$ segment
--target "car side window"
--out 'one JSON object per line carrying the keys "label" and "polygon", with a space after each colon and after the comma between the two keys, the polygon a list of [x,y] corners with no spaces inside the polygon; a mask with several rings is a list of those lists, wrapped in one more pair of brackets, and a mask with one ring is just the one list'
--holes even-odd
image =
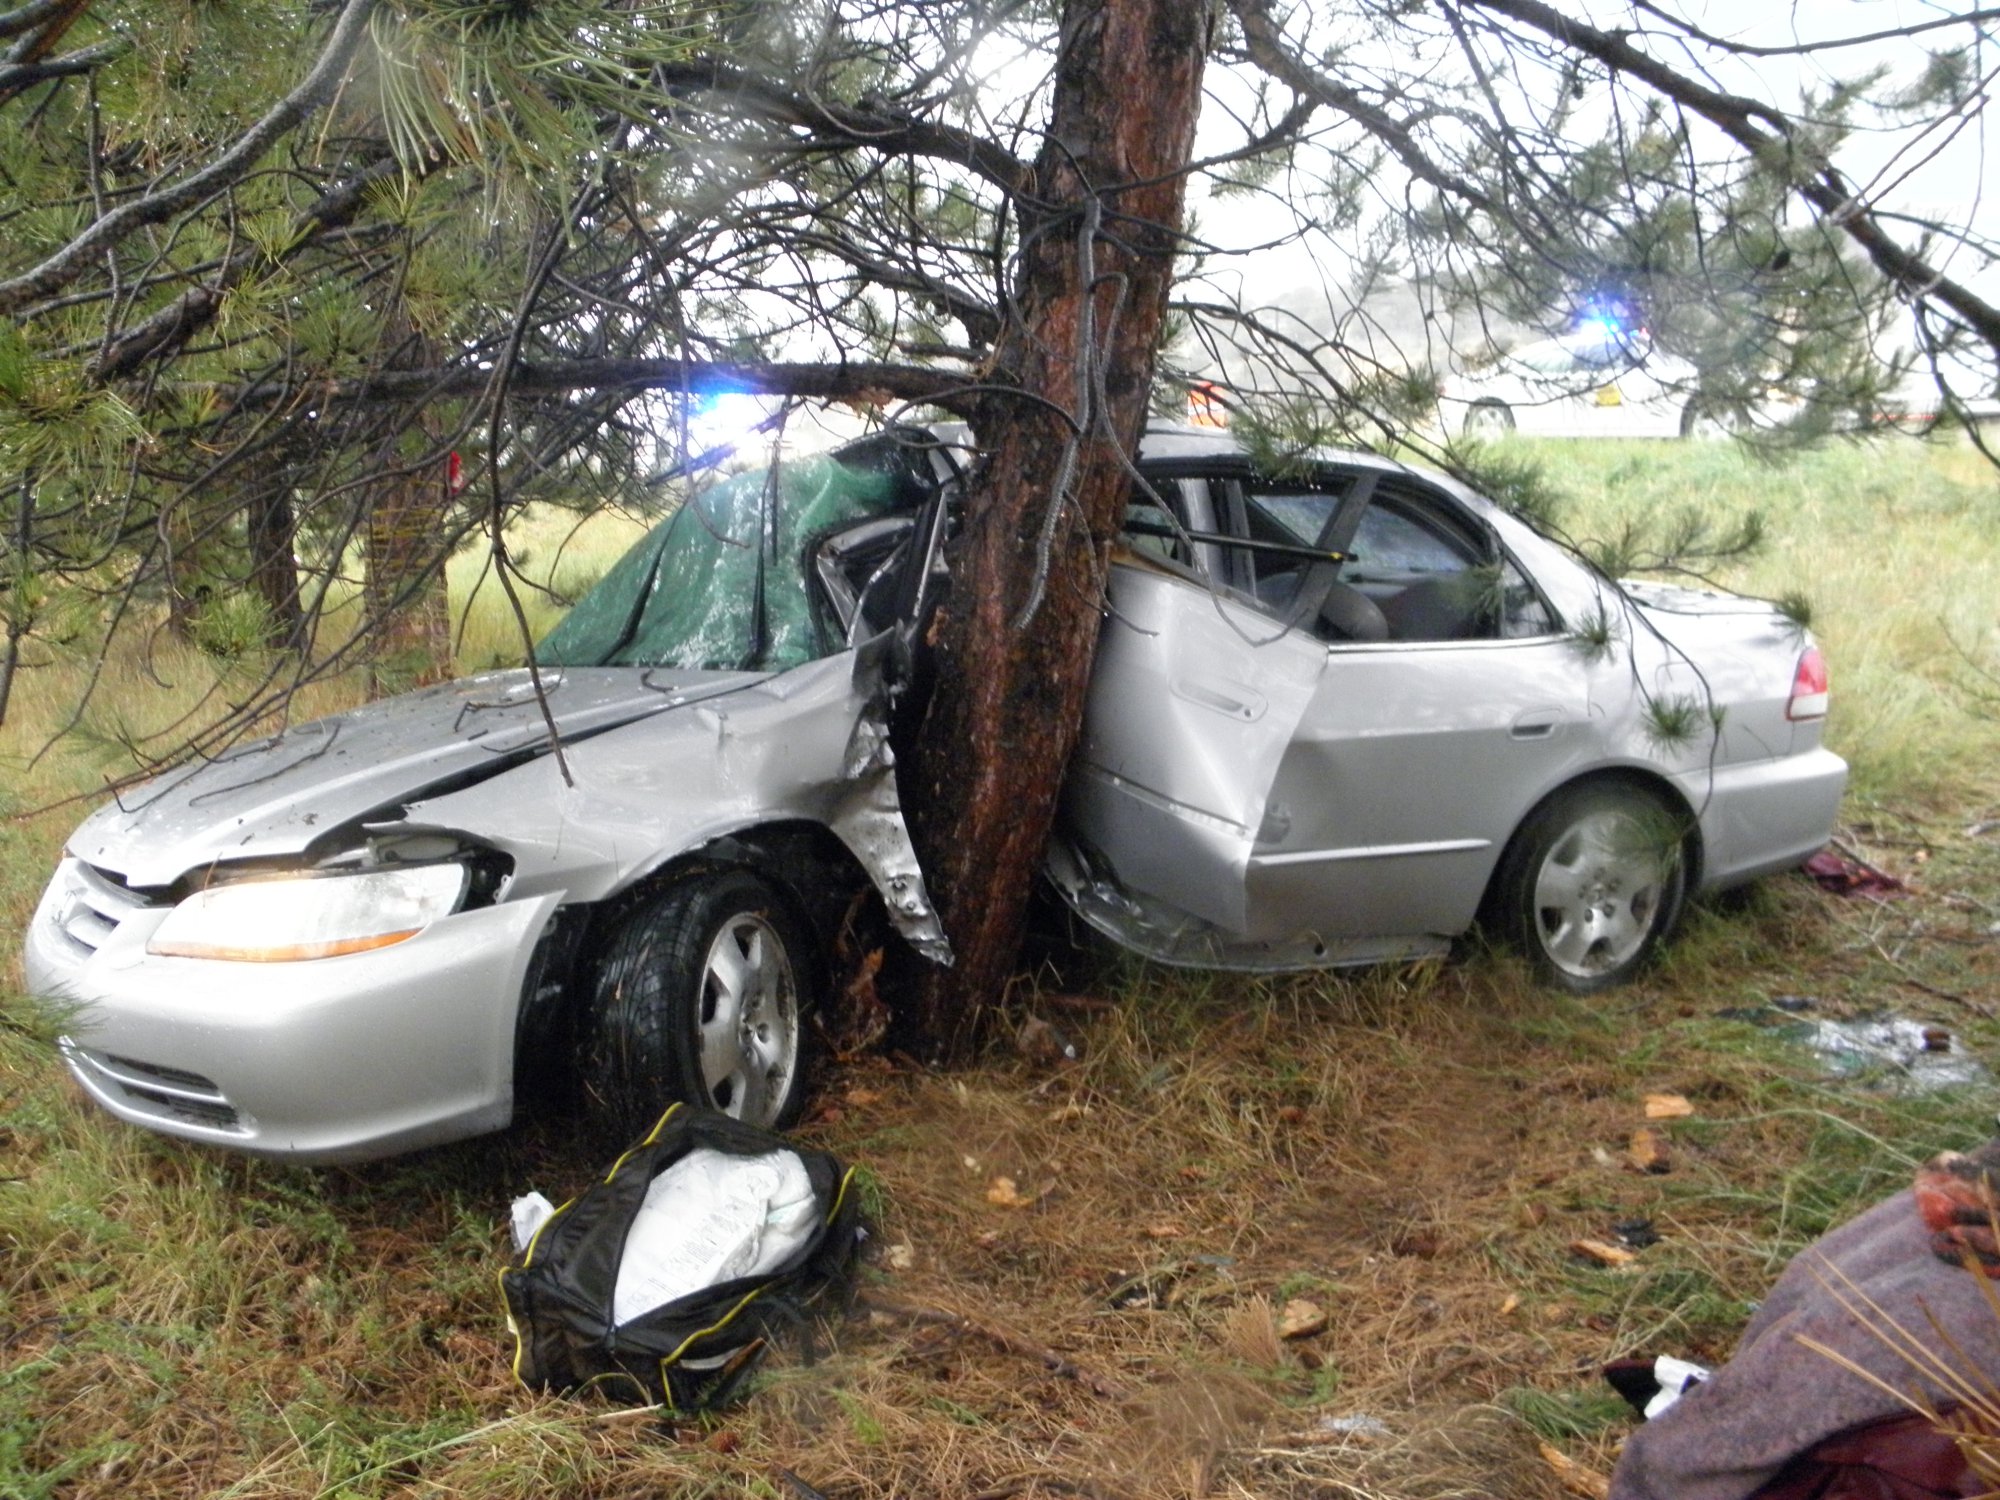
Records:
{"label": "car side window", "polygon": [[1184,527],[1177,518],[1142,491],[1135,489],[1126,506],[1122,541],[1135,552],[1158,561],[1189,567],[1189,545],[1183,538]]}
{"label": "car side window", "polygon": [[[1278,547],[1311,548],[1318,543],[1342,496],[1324,489],[1271,489],[1246,489],[1243,498],[1243,534],[1253,543],[1274,544]],[[1247,548],[1242,550],[1238,572],[1243,586],[1263,604],[1281,613],[1292,607],[1312,562],[1308,557],[1271,548]]]}
{"label": "car side window", "polygon": [[1153,473],[1145,485],[1134,484],[1128,495],[1120,543],[1135,553],[1206,584],[1224,575],[1225,561],[1213,529],[1216,524],[1205,478]]}
{"label": "car side window", "polygon": [[1525,638],[1552,633],[1553,619],[1537,591],[1510,559],[1451,519],[1440,502],[1422,493],[1385,485],[1362,517],[1350,549],[1355,557],[1341,569],[1340,582],[1366,595],[1388,623],[1387,640],[1410,642]]}

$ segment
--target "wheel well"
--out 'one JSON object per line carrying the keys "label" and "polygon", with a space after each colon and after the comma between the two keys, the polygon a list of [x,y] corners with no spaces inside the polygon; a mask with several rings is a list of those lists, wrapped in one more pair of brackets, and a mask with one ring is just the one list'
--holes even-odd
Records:
{"label": "wheel well", "polygon": [[812,925],[817,937],[830,945],[858,891],[871,888],[866,872],[850,850],[825,826],[804,819],[742,828],[686,851],[651,872],[603,905],[621,912],[690,873],[704,868],[731,867],[750,869],[776,886]]}
{"label": "wheel well", "polygon": [[1594,771],[1581,775],[1552,788],[1523,814],[1510,834],[1491,870],[1481,904],[1482,917],[1491,911],[1506,860],[1532,819],[1555,798],[1582,787],[1623,785],[1637,788],[1659,798],[1673,812],[1686,820],[1681,844],[1687,872],[1686,889],[1692,894],[1699,882],[1704,854],[1697,813],[1676,785],[1667,779],[1638,768],[1626,767]]}
{"label": "wheel well", "polygon": [[809,925],[814,939],[831,961],[858,893],[873,890],[863,868],[842,842],[823,825],[801,820],[739,829],[679,854],[606,900],[562,908],[534,956],[516,1027],[516,1094],[546,1094],[561,1084],[579,1013],[607,934],[626,916],[677,881],[700,870],[749,869],[778,888]]}

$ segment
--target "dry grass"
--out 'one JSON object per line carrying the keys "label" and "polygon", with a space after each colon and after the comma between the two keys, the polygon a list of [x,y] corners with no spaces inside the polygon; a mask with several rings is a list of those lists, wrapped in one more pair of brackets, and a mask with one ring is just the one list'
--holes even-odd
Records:
{"label": "dry grass", "polygon": [[[1631,989],[1587,1003],[1539,992],[1501,955],[1357,974],[1274,980],[1125,971],[1078,989],[1025,977],[1009,1003],[1074,1040],[1081,1060],[1054,1065],[1001,1039],[977,1068],[939,1076],[876,1057],[836,1072],[803,1133],[865,1167],[874,1228],[857,1311],[824,1338],[818,1359],[776,1358],[734,1411],[685,1424],[528,1394],[512,1385],[494,1274],[504,1262],[506,1204],[531,1186],[561,1197],[598,1167],[554,1120],[406,1160],[347,1170],[286,1169],[183,1148],[115,1125],[79,1101],[18,1002],[0,1029],[0,1495],[30,1497],[494,1497],[539,1500],[697,1496],[1339,1497],[1360,1500],[1560,1494],[1537,1440],[1604,1471],[1627,1424],[1594,1375],[1603,1360],[1645,1350],[1719,1358],[1785,1258],[1831,1223],[1904,1182],[1916,1158],[1985,1135],[1992,1097],[1909,1099],[1818,1076],[1810,1060],[1728,1012],[1803,993],[1827,1016],[1889,1006],[1945,1025],[1985,1057],[2000,1036],[2000,828],[2000,786],[1966,760],[1927,780],[1921,800],[1875,799],[1844,835],[1860,853],[1913,882],[1911,898],[1887,905],[1833,899],[1797,877],[1773,881],[1727,911],[1699,910],[1659,970]],[[71,813],[0,827],[0,929],[19,931]],[[1682,1094],[1694,1113],[1662,1122],[1672,1170],[1639,1174],[1624,1155],[1650,1092]],[[1661,1237],[1621,1271],[1582,1260],[1569,1247],[1644,1221]],[[34,792],[88,783],[96,768],[84,757],[35,768]],[[1995,731],[1956,702],[1949,735],[1992,752]],[[1299,1299],[1326,1313],[1323,1330],[1285,1339],[1278,1320]],[[136,711],[166,713],[142,672],[120,687]],[[1822,600],[1822,633],[1848,629]]]}

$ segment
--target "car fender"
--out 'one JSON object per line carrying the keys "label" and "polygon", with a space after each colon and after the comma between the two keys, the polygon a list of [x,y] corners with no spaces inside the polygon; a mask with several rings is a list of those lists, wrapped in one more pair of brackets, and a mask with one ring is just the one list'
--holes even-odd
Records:
{"label": "car fender", "polygon": [[951,952],[924,883],[902,814],[878,687],[847,651],[756,683],[735,693],[637,721],[468,788],[410,804],[408,826],[455,830],[499,849],[515,861],[509,900],[560,888],[570,901],[597,902],[619,895],[695,849],[756,826],[797,820],[826,827],[849,850],[880,892],[899,931],[926,955],[947,963]]}

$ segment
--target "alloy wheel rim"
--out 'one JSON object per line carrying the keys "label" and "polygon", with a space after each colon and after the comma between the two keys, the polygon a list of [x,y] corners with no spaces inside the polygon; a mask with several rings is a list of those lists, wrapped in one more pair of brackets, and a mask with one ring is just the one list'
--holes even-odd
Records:
{"label": "alloy wheel rim", "polygon": [[1595,979],[1624,966],[1644,948],[1656,924],[1670,874],[1672,856],[1658,832],[1627,812],[1604,808],[1579,818],[1552,844],[1538,871],[1534,891],[1534,919],[1543,951],[1558,971],[1578,979]]}
{"label": "alloy wheel rim", "polygon": [[711,1103],[726,1114],[760,1126],[774,1123],[788,1096],[797,1065],[800,1037],[797,985],[788,952],[780,935],[762,916],[747,912],[729,917],[713,940],[704,964],[698,1034],[701,1076]]}

